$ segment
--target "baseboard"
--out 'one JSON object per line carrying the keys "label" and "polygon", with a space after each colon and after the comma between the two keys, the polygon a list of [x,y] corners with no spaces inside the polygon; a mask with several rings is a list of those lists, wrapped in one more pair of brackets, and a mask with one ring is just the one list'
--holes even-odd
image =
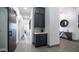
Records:
{"label": "baseboard", "polygon": [[47,45],[49,48],[59,46],[61,44],[58,44],[54,45],[49,46],[51,45]]}
{"label": "baseboard", "polygon": [[77,42],[79,42],[79,40],[76,40],[72,39],[72,41]]}

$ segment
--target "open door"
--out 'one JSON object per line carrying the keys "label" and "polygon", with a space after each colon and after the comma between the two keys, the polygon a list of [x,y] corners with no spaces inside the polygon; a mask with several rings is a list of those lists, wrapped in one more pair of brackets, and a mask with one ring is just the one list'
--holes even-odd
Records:
{"label": "open door", "polygon": [[9,29],[8,34],[9,32],[8,37],[8,50],[9,52],[13,52],[15,50],[16,46],[16,13],[14,9],[12,8],[8,8],[8,17],[9,15],[8,19],[9,17],[8,22],[8,31]]}

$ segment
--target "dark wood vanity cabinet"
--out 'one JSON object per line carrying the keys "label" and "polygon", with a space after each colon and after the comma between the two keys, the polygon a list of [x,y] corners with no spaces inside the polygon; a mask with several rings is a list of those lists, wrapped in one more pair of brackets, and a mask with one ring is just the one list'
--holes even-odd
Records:
{"label": "dark wood vanity cabinet", "polygon": [[39,7],[37,7],[33,10],[35,11],[34,14],[34,27],[41,27],[41,28],[45,27],[45,8]]}
{"label": "dark wood vanity cabinet", "polygon": [[47,34],[34,34],[34,39],[33,44],[34,42],[35,47],[46,46],[47,44]]}

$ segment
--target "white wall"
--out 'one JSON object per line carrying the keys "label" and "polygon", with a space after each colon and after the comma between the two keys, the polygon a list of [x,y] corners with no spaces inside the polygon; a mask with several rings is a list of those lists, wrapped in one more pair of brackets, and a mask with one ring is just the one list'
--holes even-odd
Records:
{"label": "white wall", "polygon": [[30,36],[33,42],[33,38],[34,30],[34,8],[32,8],[31,17],[31,35]]}
{"label": "white wall", "polygon": [[72,32],[72,39],[74,40],[78,40],[79,39],[78,28],[78,14],[77,16],[78,12],[77,11],[79,10],[73,7],[67,7],[65,8],[60,8],[60,21],[64,19],[67,19],[69,21],[69,25],[68,26],[64,28],[60,26],[60,31],[68,32]]}
{"label": "white wall", "polygon": [[75,19],[76,21],[76,15],[75,8],[61,8],[62,10],[60,12],[60,21],[64,19],[67,19],[69,21],[69,25],[66,27],[65,28],[60,26],[60,31],[64,31],[65,32],[69,31],[70,32],[74,32],[75,31],[74,28],[76,25],[75,26],[76,22]]}
{"label": "white wall", "polygon": [[22,36],[24,32],[24,24],[23,19],[18,8],[19,7],[13,7],[16,11],[17,15],[16,20],[17,18],[16,23],[17,23],[16,27],[17,25],[16,36],[16,40],[17,38],[16,43],[18,43]]}
{"label": "white wall", "polygon": [[0,50],[1,48],[7,50],[7,23],[8,19],[7,14],[7,9],[5,8],[0,7]]}
{"label": "white wall", "polygon": [[60,43],[59,38],[59,8],[53,7],[46,7],[45,10],[45,32],[49,33],[48,34],[48,44],[49,46],[56,45]]}
{"label": "white wall", "polygon": [[75,13],[76,11],[76,26],[75,31],[75,35],[74,39],[77,40],[79,40],[79,33],[78,22],[78,18],[79,12],[79,8],[77,6]]}
{"label": "white wall", "polygon": [[18,43],[20,39],[20,34],[21,36],[20,31],[20,25],[19,27],[20,24],[19,23],[21,18],[19,10],[17,7],[13,7],[17,14],[16,21],[16,43]]}

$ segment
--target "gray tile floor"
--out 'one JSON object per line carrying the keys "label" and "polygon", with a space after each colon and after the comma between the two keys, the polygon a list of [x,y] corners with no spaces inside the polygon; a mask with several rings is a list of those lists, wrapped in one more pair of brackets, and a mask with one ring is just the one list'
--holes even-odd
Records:
{"label": "gray tile floor", "polygon": [[21,40],[17,46],[16,50],[14,51],[17,52],[79,52],[79,41],[71,41],[64,39],[60,39],[60,45],[58,46],[52,47],[50,48],[47,46],[35,48],[32,44],[30,39],[24,39],[26,40]]}

